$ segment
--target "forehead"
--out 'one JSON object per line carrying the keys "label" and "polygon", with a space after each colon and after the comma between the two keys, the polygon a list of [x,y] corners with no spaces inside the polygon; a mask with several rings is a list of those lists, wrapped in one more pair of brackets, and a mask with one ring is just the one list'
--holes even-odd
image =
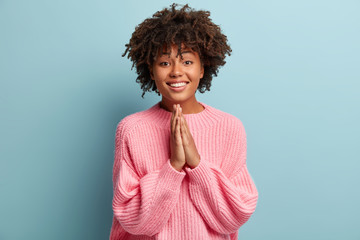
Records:
{"label": "forehead", "polygon": [[[181,44],[180,48],[179,50],[179,46],[176,44],[172,44],[171,46],[167,46],[165,43],[163,46],[158,49],[158,56],[165,55],[170,55],[173,53],[177,55],[183,54],[186,53],[191,53],[196,54],[196,52],[192,50],[192,49],[188,47],[184,44]],[[179,51],[180,49],[180,53]]]}

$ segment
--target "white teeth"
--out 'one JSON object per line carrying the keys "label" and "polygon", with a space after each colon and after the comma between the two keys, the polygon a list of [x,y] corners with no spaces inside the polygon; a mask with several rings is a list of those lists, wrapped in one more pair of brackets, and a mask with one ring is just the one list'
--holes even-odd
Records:
{"label": "white teeth", "polygon": [[171,85],[169,86],[175,87],[179,87],[184,86],[187,84],[184,82],[180,83],[169,84]]}

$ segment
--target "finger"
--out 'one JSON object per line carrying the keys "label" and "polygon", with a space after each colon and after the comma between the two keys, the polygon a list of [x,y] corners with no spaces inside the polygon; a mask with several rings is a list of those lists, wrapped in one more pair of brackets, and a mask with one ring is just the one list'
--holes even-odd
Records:
{"label": "finger", "polygon": [[177,117],[176,133],[176,139],[177,139],[179,144],[180,144],[182,143],[180,129],[180,117]]}
{"label": "finger", "polygon": [[187,123],[185,117],[184,120],[184,128],[186,133],[189,138],[193,138],[192,137],[189,126]]}
{"label": "finger", "polygon": [[171,134],[173,135],[175,134],[176,126],[176,108],[174,103],[173,108],[172,118],[171,127]]}
{"label": "finger", "polygon": [[179,111],[177,105],[175,105],[175,117],[174,115],[175,121],[175,122],[174,126],[175,124],[174,135],[176,130],[177,132],[177,126],[179,123],[179,118],[178,120],[179,116]]}
{"label": "finger", "polygon": [[173,117],[174,125],[175,131],[176,129],[176,120],[180,115],[180,106],[181,105],[177,104],[172,105],[174,106],[174,117]]}
{"label": "finger", "polygon": [[181,113],[180,120],[180,125],[181,135],[183,138],[185,133],[184,124],[184,118]]}
{"label": "finger", "polygon": [[173,126],[173,130],[172,132],[175,137],[176,128],[178,113],[177,105],[175,103],[174,108],[174,113]]}
{"label": "finger", "polygon": [[181,126],[183,130],[182,132],[185,134],[189,133],[188,132],[186,128],[186,124],[185,126],[186,121],[184,116],[185,115],[181,114],[182,122],[181,121]]}
{"label": "finger", "polygon": [[184,120],[183,123],[184,121],[184,126],[186,131],[189,132],[189,128],[186,120],[184,116]]}
{"label": "finger", "polygon": [[184,123],[184,119],[183,114],[181,114],[180,119],[181,119],[180,122],[181,133],[182,139],[182,143],[185,144],[188,142],[187,139],[187,133]]}
{"label": "finger", "polygon": [[182,136],[183,134],[183,126],[182,128],[183,123],[182,114],[180,114],[180,131]]}

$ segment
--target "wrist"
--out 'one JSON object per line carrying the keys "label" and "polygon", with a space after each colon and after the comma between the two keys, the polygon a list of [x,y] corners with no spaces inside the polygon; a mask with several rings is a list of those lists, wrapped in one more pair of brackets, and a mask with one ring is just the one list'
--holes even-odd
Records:
{"label": "wrist", "polygon": [[171,166],[176,170],[180,172],[182,171],[183,165],[178,164],[174,162],[171,162]]}
{"label": "wrist", "polygon": [[195,161],[196,162],[194,162],[191,164],[186,163],[189,168],[193,169],[197,167],[199,165],[200,161],[200,157],[198,154],[198,156]]}

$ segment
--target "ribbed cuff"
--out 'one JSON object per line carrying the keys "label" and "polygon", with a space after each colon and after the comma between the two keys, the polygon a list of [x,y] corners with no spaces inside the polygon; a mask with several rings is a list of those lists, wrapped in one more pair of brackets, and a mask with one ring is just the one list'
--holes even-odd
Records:
{"label": "ribbed cuff", "polygon": [[186,174],[187,173],[183,170],[180,172],[173,168],[170,162],[170,159],[167,160],[167,161],[161,169],[159,174],[159,178],[162,178],[161,182],[163,182],[164,186],[169,189],[173,191],[175,191],[179,190],[182,182]]}
{"label": "ribbed cuff", "polygon": [[210,167],[211,163],[209,163],[206,161],[202,159],[201,159],[199,163],[196,167],[192,169],[188,167],[185,167],[185,170],[189,177],[189,180],[194,184],[200,185],[210,183],[211,176],[211,172]]}

